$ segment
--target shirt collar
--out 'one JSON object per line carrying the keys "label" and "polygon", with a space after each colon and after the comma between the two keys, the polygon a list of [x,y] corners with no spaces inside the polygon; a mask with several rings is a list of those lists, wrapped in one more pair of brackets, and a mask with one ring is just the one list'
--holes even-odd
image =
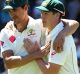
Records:
{"label": "shirt collar", "polygon": [[[34,19],[32,17],[28,16],[29,18],[28,24],[26,26],[25,30],[29,30],[28,29],[33,27],[34,23]],[[18,31],[15,27],[14,25],[13,30],[16,31]],[[12,23],[14,24],[14,22]]]}
{"label": "shirt collar", "polygon": [[50,37],[55,35],[61,31],[64,27],[64,25],[62,21],[57,25],[56,26],[48,35],[48,31],[46,29],[46,36],[50,36]]}

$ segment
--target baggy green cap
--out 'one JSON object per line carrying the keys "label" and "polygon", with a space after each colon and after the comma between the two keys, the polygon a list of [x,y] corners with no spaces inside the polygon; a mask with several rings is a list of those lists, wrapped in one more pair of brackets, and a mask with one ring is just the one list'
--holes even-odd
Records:
{"label": "baggy green cap", "polygon": [[3,9],[4,10],[8,10],[12,9],[23,6],[24,4],[28,4],[28,0],[6,0],[6,4]]}
{"label": "baggy green cap", "polygon": [[42,2],[41,6],[35,7],[41,10],[42,11],[52,11],[53,12],[55,10],[63,14],[64,16],[65,14],[65,9],[64,5],[61,1],[57,0],[46,0]]}

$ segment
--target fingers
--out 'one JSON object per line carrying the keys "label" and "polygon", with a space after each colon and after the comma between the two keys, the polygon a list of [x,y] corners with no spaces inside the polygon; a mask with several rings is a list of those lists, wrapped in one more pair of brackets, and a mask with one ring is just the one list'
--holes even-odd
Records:
{"label": "fingers", "polygon": [[30,39],[24,39],[24,47],[26,51],[27,49],[27,52],[32,53],[34,48],[33,45],[33,44]]}
{"label": "fingers", "polygon": [[40,46],[38,42],[36,40],[35,45],[35,47],[38,48],[40,48]]}
{"label": "fingers", "polygon": [[56,46],[56,51],[59,52],[61,52],[63,49],[63,39],[61,39],[57,42],[59,43],[56,43],[55,48]]}
{"label": "fingers", "polygon": [[57,49],[56,47],[56,52],[58,53],[62,52],[62,48],[58,47]]}
{"label": "fingers", "polygon": [[27,47],[32,47],[34,44],[31,40],[27,38],[28,39],[24,39],[24,45]]}
{"label": "fingers", "polygon": [[31,40],[27,38],[28,39],[24,39],[24,43],[29,44],[27,45],[32,45],[33,44]]}
{"label": "fingers", "polygon": [[59,52],[63,51],[64,40],[65,38],[62,33],[58,35],[54,41],[53,46],[54,50],[58,53],[61,53]]}
{"label": "fingers", "polygon": [[54,43],[53,47],[56,52],[59,53],[63,50],[63,43],[59,42],[60,43],[55,42]]}
{"label": "fingers", "polygon": [[33,50],[37,51],[35,50],[40,50],[40,47],[38,42],[36,40],[35,45],[35,49]]}
{"label": "fingers", "polygon": [[47,43],[45,46],[46,51],[47,50],[51,48],[50,47],[51,43]]}
{"label": "fingers", "polygon": [[29,39],[24,39],[24,46],[29,53],[32,53],[38,50],[40,50],[40,49],[39,45],[37,41],[34,43]]}
{"label": "fingers", "polygon": [[22,41],[24,42],[24,45],[22,45],[26,48],[28,48],[28,44],[29,45],[26,41],[27,40]]}
{"label": "fingers", "polygon": [[50,51],[50,47],[51,43],[47,43],[46,45],[41,48],[42,54],[45,56],[47,56]]}
{"label": "fingers", "polygon": [[49,50],[45,49],[43,51],[42,49],[42,53],[45,57],[46,56],[49,54],[50,50],[48,49]]}
{"label": "fingers", "polygon": [[51,42],[50,44],[50,42],[48,43],[44,46],[41,47],[41,50],[47,49],[46,50],[50,49]]}

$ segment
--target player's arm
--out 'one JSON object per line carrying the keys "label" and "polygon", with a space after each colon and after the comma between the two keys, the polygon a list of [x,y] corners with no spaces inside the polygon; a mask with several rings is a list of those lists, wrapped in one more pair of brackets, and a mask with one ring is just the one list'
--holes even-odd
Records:
{"label": "player's arm", "polygon": [[66,36],[73,34],[77,29],[79,27],[79,23],[78,22],[74,20],[62,19],[62,20],[64,24],[64,28],[63,32],[65,35]]}
{"label": "player's arm", "polygon": [[41,57],[37,56],[36,51],[33,55],[33,53],[29,55],[23,56],[14,56],[14,52],[11,50],[7,50],[2,53],[5,64],[7,69],[15,68],[21,66],[22,66],[30,62],[35,59],[39,58]]}
{"label": "player's arm", "polygon": [[45,49],[41,51],[37,43],[33,44],[29,39],[27,42],[27,38],[25,41],[24,39],[24,43],[25,51],[26,49],[29,53],[29,55],[23,56],[14,56],[14,52],[11,50],[2,51],[4,52],[2,53],[4,60],[5,64],[8,69],[14,68],[25,65],[26,64],[32,61],[33,60],[34,60],[42,58],[49,53],[49,50],[45,50],[46,49],[47,49],[51,46],[46,45],[45,48]]}
{"label": "player's arm", "polygon": [[[37,61],[38,65],[43,73],[43,74],[58,74],[59,70],[61,66],[56,64],[48,63],[48,62],[46,62],[42,59],[43,57],[35,60]],[[35,51],[35,50],[41,51],[41,52],[37,53],[38,55],[37,56],[39,56],[39,55],[41,56],[43,55],[46,56],[49,52],[48,50],[50,49],[50,44],[48,44],[42,47],[41,47],[41,50],[37,43],[35,42],[35,44],[32,43],[31,40],[28,39],[25,39],[25,41],[24,41],[24,47],[27,49],[27,51],[29,51],[31,53],[33,52],[33,49],[36,49],[34,50]],[[44,51],[46,50],[46,52],[43,52]],[[55,70],[54,70],[55,67]],[[42,52],[42,53],[41,52]]]}
{"label": "player's arm", "polygon": [[54,42],[53,46],[56,51],[57,52],[61,52],[63,50],[63,46],[65,37],[72,34],[76,31],[79,26],[79,23],[77,21],[73,20],[62,19],[62,20],[64,24],[64,29],[59,33]]}
{"label": "player's arm", "polygon": [[56,64],[47,62],[42,61],[44,60],[38,59],[40,60],[37,60],[38,65],[41,70],[43,73],[44,74],[58,74],[60,70],[61,66],[61,65]]}
{"label": "player's arm", "polygon": [[[14,54],[15,52],[11,49],[13,48],[11,43],[10,42],[9,38],[7,36],[9,35],[5,35],[7,34],[3,31],[5,31],[5,29],[1,31],[0,36],[0,43],[1,51],[5,64],[8,70],[9,69],[14,68],[25,65],[26,64],[37,58],[41,58],[38,56],[36,55],[38,55],[37,52],[32,53],[28,55],[22,56],[15,56]],[[17,50],[17,49],[16,48],[16,50]]]}

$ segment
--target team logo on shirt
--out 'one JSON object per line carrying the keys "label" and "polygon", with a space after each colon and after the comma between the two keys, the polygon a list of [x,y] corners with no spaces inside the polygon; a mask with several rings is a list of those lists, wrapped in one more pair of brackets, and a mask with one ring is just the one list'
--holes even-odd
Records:
{"label": "team logo on shirt", "polygon": [[36,34],[34,29],[28,29],[28,33],[27,31],[28,36],[33,35],[35,35]]}

